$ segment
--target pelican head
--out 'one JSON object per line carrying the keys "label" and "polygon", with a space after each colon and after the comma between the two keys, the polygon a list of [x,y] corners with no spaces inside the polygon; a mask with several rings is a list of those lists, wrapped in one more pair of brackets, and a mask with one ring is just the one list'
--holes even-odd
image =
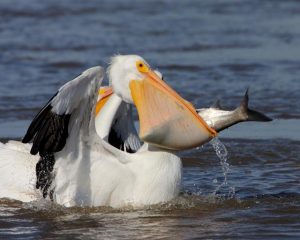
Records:
{"label": "pelican head", "polygon": [[114,93],[127,102],[135,105],[138,112],[140,125],[139,134],[141,140],[156,146],[163,148],[175,150],[181,150],[195,147],[200,145],[214,137],[217,133],[206,124],[196,112],[195,108],[189,103],[182,98],[169,86],[161,79],[161,75],[151,69],[150,65],[141,57],[136,55],[123,55],[113,57],[108,71],[109,81]]}
{"label": "pelican head", "polygon": [[114,92],[122,98],[125,102],[133,104],[133,100],[130,87],[130,82],[133,80],[143,80],[145,77],[145,70],[150,67],[143,58],[139,56],[135,55],[117,55],[119,56],[112,57],[110,65],[108,69],[109,82]]}

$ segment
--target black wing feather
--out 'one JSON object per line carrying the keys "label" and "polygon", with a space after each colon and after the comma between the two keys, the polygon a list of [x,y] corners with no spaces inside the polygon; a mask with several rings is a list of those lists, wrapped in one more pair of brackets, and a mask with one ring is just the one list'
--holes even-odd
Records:
{"label": "black wing feather", "polygon": [[50,104],[53,99],[57,94],[58,93],[56,93],[38,113],[34,118],[31,123],[22,141],[23,143],[27,143],[31,141],[39,128],[42,126],[45,119],[45,117],[50,109],[49,108]]}
{"label": "black wing feather", "polygon": [[[32,147],[30,153],[34,155],[38,153],[41,157],[36,166],[36,175],[37,179],[36,184],[36,188],[41,190],[44,198],[46,198],[49,192],[53,177],[53,173],[52,173],[55,161],[54,153],[61,151],[64,147],[66,143],[68,136],[68,127],[70,118],[70,114],[65,114],[59,115],[51,111],[52,109],[51,102],[57,94],[55,94],[48,102],[39,112],[35,117],[31,123],[22,141],[24,143],[33,142]],[[51,193],[50,196],[51,199]]]}
{"label": "black wing feather", "polygon": [[34,155],[38,153],[42,156],[53,153],[61,151],[65,145],[68,137],[68,127],[70,118],[70,114],[63,114],[59,115],[51,111],[52,110],[51,101],[58,94],[55,94],[50,100],[39,112],[33,120],[30,125],[22,141],[23,143],[27,143],[32,141],[33,143],[30,153]]}
{"label": "black wing feather", "polygon": [[[55,162],[55,159],[53,154],[49,154],[51,155],[48,155],[41,157],[39,161],[36,165],[36,176],[37,180],[36,183],[36,187],[37,189],[41,189],[44,199],[45,198],[47,197],[49,188],[50,188],[53,178],[53,173],[52,173]],[[50,197],[51,199],[51,195],[50,193]]]}
{"label": "black wing feather", "polygon": [[114,125],[112,125],[112,127],[108,137],[108,142],[113,146],[120,150],[125,151],[129,153],[135,153],[136,151],[129,146],[127,146],[126,148],[125,143],[121,136],[117,132],[114,128]]}
{"label": "black wing feather", "polygon": [[[66,143],[68,136],[68,127],[70,118],[70,114],[59,115],[52,112],[51,100],[58,94],[55,94],[43,108],[39,112],[33,120],[30,125],[22,141],[23,143],[27,143],[33,141],[32,147],[30,153],[34,155],[38,153],[41,157],[36,166],[36,175],[37,179],[36,184],[36,188],[41,190],[44,198],[46,198],[49,192],[53,177],[53,173],[52,173],[55,161],[54,153],[62,150]],[[50,199],[51,197],[51,190],[50,192]]]}

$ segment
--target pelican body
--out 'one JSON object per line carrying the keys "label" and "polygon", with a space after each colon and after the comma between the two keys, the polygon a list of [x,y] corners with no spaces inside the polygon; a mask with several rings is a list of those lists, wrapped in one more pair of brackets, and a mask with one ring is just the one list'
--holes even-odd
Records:
{"label": "pelican body", "polygon": [[[1,173],[0,190],[0,197],[12,198],[23,201],[32,201],[42,197],[51,199],[56,203],[66,206],[105,206],[120,207],[128,205],[141,206],[168,201],[177,196],[180,190],[182,165],[180,158],[172,151],[196,147],[208,141],[216,135],[216,131],[209,127],[193,108],[173,90],[154,72],[143,58],[135,55],[113,57],[108,71],[108,75],[113,92],[100,109],[98,120],[100,131],[96,131],[95,122],[95,112],[97,107],[98,93],[104,74],[103,67],[95,67],[87,70],[79,76],[61,87],[58,91],[40,111],[32,121],[21,143],[16,141],[1,145],[0,151]],[[137,151],[130,153],[110,144],[112,129],[116,129],[116,117],[123,102],[137,106],[140,124],[139,139],[132,138],[130,134],[122,136],[125,140],[125,149],[129,146],[138,148],[140,141],[147,143]],[[9,175],[14,167],[18,175]]]}

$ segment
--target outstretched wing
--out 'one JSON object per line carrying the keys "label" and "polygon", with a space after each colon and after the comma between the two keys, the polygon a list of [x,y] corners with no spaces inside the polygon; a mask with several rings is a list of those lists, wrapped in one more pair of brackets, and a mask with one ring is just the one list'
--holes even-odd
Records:
{"label": "outstretched wing", "polygon": [[104,71],[102,67],[94,67],[85,71],[75,79],[62,86],[59,90],[40,111],[33,120],[28,129],[22,141],[24,143],[33,142],[30,153],[34,155],[38,153],[41,157],[36,166],[36,188],[41,190],[45,199],[49,193],[51,200],[53,191],[50,188],[53,178],[52,173],[55,162],[55,153],[63,150],[68,142],[68,136],[71,135],[74,141],[70,141],[70,151],[77,147],[72,145],[79,141],[80,134],[88,138],[93,134],[95,135],[94,112],[93,110],[98,96],[98,90],[101,84],[104,75]]}
{"label": "outstretched wing", "polygon": [[[102,67],[97,66],[84,71],[81,75],[62,86],[59,90],[40,111],[32,121],[22,141],[24,143],[33,142],[31,150],[31,154],[36,155],[38,152],[42,157],[62,150],[66,144],[69,134],[75,126],[70,126],[71,119],[75,122],[90,122],[91,116],[94,116],[91,109],[93,109],[98,96],[98,90],[104,76],[104,71]],[[86,111],[88,109],[91,111]]]}

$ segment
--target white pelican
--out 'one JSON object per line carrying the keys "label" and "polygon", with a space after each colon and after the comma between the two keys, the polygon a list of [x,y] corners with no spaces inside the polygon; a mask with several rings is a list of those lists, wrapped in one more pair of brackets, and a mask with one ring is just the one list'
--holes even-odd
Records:
{"label": "white pelican", "polygon": [[[95,107],[101,82],[105,73],[101,67],[95,67],[87,70],[78,77],[61,87],[57,93],[35,117],[23,139],[23,143],[33,141],[32,145],[18,142],[11,142],[0,145],[0,197],[14,198],[23,201],[31,201],[40,198],[41,194],[36,188],[40,188],[44,196],[50,195],[51,199],[57,203],[66,206],[104,206],[120,207],[128,205],[139,206],[169,201],[178,195],[180,188],[182,167],[180,158],[170,151],[191,148],[202,144],[215,136],[216,132],[207,125],[197,114],[195,109],[159,78],[143,58],[135,55],[113,57],[108,73],[113,92],[102,108],[100,114],[105,126],[102,133],[108,133],[115,115],[123,101],[137,106],[140,124],[139,136],[141,140],[148,143],[149,147],[132,154],[118,149],[111,145],[104,139],[98,136],[95,127]],[[35,155],[39,153],[41,158]]]}

